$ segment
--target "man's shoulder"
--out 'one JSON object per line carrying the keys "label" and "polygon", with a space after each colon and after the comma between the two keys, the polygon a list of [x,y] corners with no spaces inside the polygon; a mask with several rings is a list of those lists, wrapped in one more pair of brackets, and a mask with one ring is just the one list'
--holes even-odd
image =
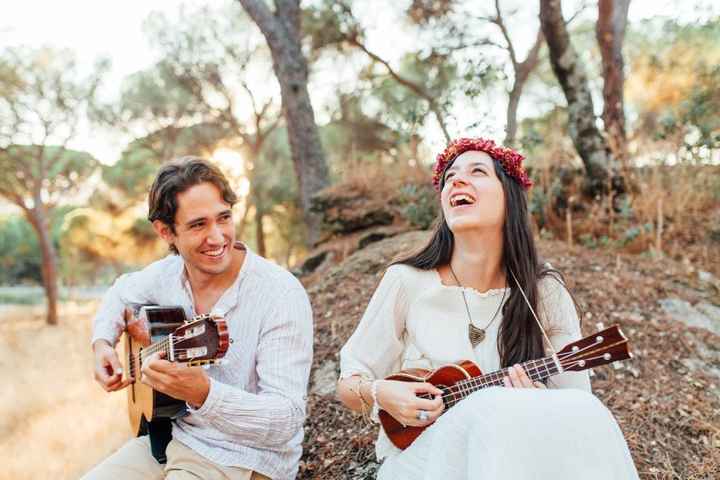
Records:
{"label": "man's shoulder", "polygon": [[178,255],[169,255],[147,265],[141,269],[122,274],[117,280],[121,285],[130,282],[133,284],[141,284],[147,287],[161,281],[166,281],[170,277],[178,274],[182,271],[183,263],[182,258]]}
{"label": "man's shoulder", "polygon": [[141,278],[147,281],[151,281],[159,279],[164,279],[170,276],[177,275],[182,271],[183,261],[180,255],[170,254],[145,266],[142,269],[128,273],[123,275],[123,277],[133,277],[137,279]]}
{"label": "man's shoulder", "polygon": [[266,289],[277,292],[281,294],[293,290],[305,290],[303,285],[294,275],[284,268],[256,254],[253,254],[253,264],[250,273],[253,278],[253,282],[257,282],[259,287],[264,290]]}

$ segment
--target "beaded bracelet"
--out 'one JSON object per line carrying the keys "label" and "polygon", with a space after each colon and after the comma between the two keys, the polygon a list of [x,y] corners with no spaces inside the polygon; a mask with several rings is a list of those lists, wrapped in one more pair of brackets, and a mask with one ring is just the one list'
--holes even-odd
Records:
{"label": "beaded bracelet", "polygon": [[368,423],[370,423],[370,419],[369,412],[372,409],[362,394],[361,390],[363,382],[370,381],[360,376],[359,379],[353,392],[357,395],[361,402],[361,414],[364,420]]}
{"label": "beaded bracelet", "polygon": [[375,423],[379,423],[379,403],[377,397],[377,385],[380,380],[374,380],[371,385],[371,397],[373,402],[372,409],[370,415],[370,419]]}

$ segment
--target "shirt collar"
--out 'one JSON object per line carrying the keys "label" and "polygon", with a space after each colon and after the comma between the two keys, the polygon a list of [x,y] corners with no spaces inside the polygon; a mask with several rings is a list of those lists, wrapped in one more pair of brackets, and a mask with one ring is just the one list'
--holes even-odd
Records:
{"label": "shirt collar", "polygon": [[[244,250],[246,254],[240,269],[233,283],[226,289],[213,307],[210,313],[222,316],[226,316],[230,310],[236,307],[239,301],[239,291],[242,281],[248,274],[252,270],[255,259],[255,253],[242,242],[236,241],[234,248]],[[194,314],[194,305],[192,291],[183,260],[180,263],[180,274],[178,277],[181,289],[186,292],[191,309]]]}

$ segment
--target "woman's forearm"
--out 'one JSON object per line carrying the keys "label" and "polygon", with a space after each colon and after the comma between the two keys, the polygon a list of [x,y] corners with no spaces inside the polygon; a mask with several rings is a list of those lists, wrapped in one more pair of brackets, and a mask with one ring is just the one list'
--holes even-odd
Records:
{"label": "woman's forearm", "polygon": [[340,380],[337,386],[337,391],[338,397],[343,404],[350,409],[357,412],[362,412],[369,413],[373,407],[372,390],[372,380],[364,379],[357,375],[354,375]]}

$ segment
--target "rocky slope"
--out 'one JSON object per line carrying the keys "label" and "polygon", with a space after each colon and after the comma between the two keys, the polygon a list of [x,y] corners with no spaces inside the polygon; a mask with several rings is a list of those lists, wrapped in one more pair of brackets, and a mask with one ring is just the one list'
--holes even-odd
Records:
{"label": "rocky slope", "polygon": [[[711,274],[671,260],[619,254],[576,247],[570,250],[561,242],[539,242],[542,256],[563,272],[582,309],[584,333],[590,334],[602,325],[619,324],[630,339],[635,358],[616,367],[607,366],[596,369],[592,378],[594,392],[615,414],[628,441],[642,479],[703,479],[720,478],[720,307],[720,281]],[[373,479],[375,470],[373,447],[377,426],[365,424],[361,417],[344,409],[334,397],[334,387],[338,372],[338,352],[355,327],[387,264],[396,254],[417,248],[427,237],[427,232],[418,231],[401,234],[366,245],[335,266],[329,263],[306,280],[316,317],[315,352],[303,455],[299,479]]]}

